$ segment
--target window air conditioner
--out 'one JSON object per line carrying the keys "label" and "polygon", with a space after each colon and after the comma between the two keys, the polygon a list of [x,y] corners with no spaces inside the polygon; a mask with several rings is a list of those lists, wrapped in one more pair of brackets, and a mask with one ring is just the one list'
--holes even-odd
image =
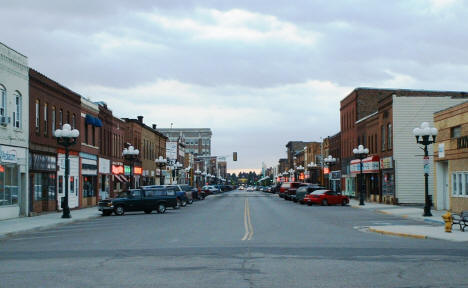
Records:
{"label": "window air conditioner", "polygon": [[0,125],[3,126],[7,126],[7,125],[10,121],[10,117],[6,116],[0,116]]}

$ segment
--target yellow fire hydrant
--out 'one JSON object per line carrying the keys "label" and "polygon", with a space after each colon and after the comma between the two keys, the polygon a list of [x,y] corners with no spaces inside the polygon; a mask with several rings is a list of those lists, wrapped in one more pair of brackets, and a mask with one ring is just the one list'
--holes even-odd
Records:
{"label": "yellow fire hydrant", "polygon": [[451,213],[447,211],[448,212],[441,216],[443,219],[445,223],[445,232],[450,233],[452,232],[452,226],[453,220],[452,222],[452,217]]}

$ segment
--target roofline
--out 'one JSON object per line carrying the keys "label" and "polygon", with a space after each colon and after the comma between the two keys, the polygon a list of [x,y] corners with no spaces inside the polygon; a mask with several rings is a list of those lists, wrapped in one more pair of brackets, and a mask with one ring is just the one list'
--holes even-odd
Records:
{"label": "roofline", "polygon": [[168,140],[169,138],[157,130],[156,130],[151,127],[150,127],[144,123],[141,122],[137,119],[125,118],[121,118],[126,122],[132,122],[137,124],[151,131],[156,133],[157,135],[162,137]]}
{"label": "roofline", "polygon": [[460,105],[464,105],[464,104],[468,103],[468,100],[464,101],[460,103],[456,104],[441,110],[435,112],[432,114],[436,114],[447,111],[454,108],[455,107]]}
{"label": "roofline", "polygon": [[20,52],[15,49],[11,48],[10,46],[5,44],[4,42],[0,42],[0,44],[1,44],[11,50],[26,58],[27,60],[28,58],[29,57]]}

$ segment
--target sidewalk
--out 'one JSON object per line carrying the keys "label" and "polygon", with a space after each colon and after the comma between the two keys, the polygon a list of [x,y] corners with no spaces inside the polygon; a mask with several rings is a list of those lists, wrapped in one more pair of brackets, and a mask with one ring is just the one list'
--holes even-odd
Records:
{"label": "sidewalk", "polygon": [[72,210],[71,213],[72,218],[68,219],[61,219],[62,212],[50,213],[38,216],[30,217],[25,217],[9,219],[0,221],[0,239],[19,233],[35,230],[39,230],[49,228],[56,226],[94,218],[99,217],[100,213],[97,209],[97,207],[93,207],[89,208],[80,209],[76,210]]}
{"label": "sidewalk", "polygon": [[388,235],[425,239],[436,239],[460,242],[468,241],[468,228],[466,232],[460,231],[458,225],[454,225],[453,228],[452,233],[445,233],[444,222],[441,217],[447,211],[439,210],[430,210],[433,216],[429,217],[423,217],[423,208],[415,207],[406,207],[368,202],[366,202],[364,206],[360,206],[358,201],[354,199],[350,199],[350,206],[354,208],[371,210],[377,213],[385,214],[421,222],[421,225],[394,225],[372,226],[367,227],[369,231]]}

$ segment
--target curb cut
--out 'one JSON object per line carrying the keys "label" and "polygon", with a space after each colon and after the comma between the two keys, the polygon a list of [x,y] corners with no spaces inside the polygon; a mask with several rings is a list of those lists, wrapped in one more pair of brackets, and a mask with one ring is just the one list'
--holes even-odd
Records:
{"label": "curb cut", "polygon": [[395,232],[391,232],[372,228],[368,228],[369,231],[386,235],[398,236],[401,237],[413,238],[420,239],[428,239],[428,237],[424,235],[412,234]]}

